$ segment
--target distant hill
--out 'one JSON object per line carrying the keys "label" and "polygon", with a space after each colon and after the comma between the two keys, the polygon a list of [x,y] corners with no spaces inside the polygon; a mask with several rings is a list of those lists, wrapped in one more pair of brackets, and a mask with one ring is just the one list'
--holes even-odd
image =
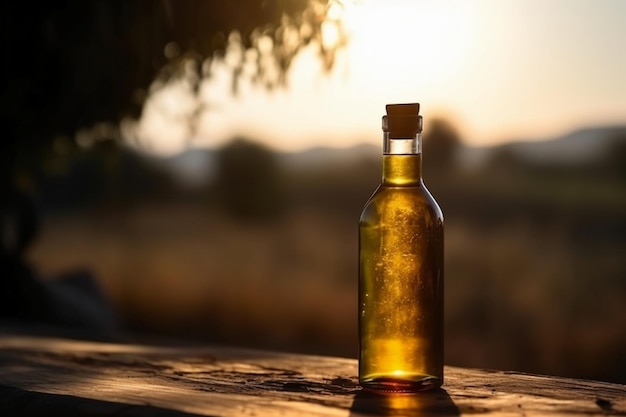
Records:
{"label": "distant hill", "polygon": [[[459,152],[459,161],[466,165],[476,165],[481,163],[496,149],[507,148],[526,161],[544,164],[576,164],[601,158],[612,140],[620,138],[626,142],[626,125],[612,126],[592,127],[576,130],[558,137],[541,140],[534,139],[516,140],[501,145],[480,147],[472,146],[462,146]],[[326,164],[332,164],[357,158],[380,156],[382,145],[361,144],[348,148],[341,148],[317,147],[301,152],[280,154],[281,160],[289,167],[311,168],[317,166],[322,167]]]}
{"label": "distant hill", "polygon": [[287,168],[304,169],[309,169],[318,167],[322,169],[326,166],[358,160],[364,158],[371,158],[378,157],[381,152],[381,146],[366,144],[360,144],[350,147],[344,148],[316,147],[300,152],[284,153],[280,153],[279,157],[281,161]]}
{"label": "distant hill", "polygon": [[495,149],[506,148],[526,161],[543,164],[578,164],[598,159],[603,156],[607,148],[613,140],[626,140],[626,125],[620,126],[608,126],[583,128],[558,137],[544,140],[517,140],[494,147],[465,150],[468,155],[473,153],[474,159],[478,155],[484,157]]}
{"label": "distant hill", "polygon": [[185,185],[193,187],[196,186],[202,186],[214,178],[216,169],[214,152],[210,150],[201,148],[189,148],[175,155],[162,157],[156,156],[151,158],[170,172],[175,175],[178,180]]}
{"label": "distant hill", "polygon": [[[626,125],[617,126],[591,127],[577,130],[555,138],[540,140],[535,139],[517,140],[497,146],[478,147],[474,146],[462,146],[459,150],[459,162],[465,166],[477,165],[486,160],[494,150],[506,148],[529,162],[544,164],[578,164],[602,157],[612,140],[619,138],[626,141]],[[289,169],[318,169],[339,164],[345,164],[365,158],[380,158],[382,145],[362,144],[344,148],[316,147],[299,152],[277,152],[278,161]],[[187,185],[199,185],[212,179],[215,174],[215,158],[213,150],[194,148],[166,158],[158,158],[163,165],[174,173]]]}

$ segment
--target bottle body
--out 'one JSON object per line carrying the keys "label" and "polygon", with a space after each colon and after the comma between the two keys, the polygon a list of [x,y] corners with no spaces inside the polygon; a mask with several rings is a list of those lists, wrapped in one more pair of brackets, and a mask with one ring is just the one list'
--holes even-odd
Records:
{"label": "bottle body", "polygon": [[[359,382],[366,389],[381,392],[413,392],[439,387],[443,382],[443,217],[441,210],[421,179],[421,156],[419,143],[414,154],[387,154],[383,156],[383,180],[366,204],[360,216],[359,229]],[[414,140],[420,140],[419,133]]]}

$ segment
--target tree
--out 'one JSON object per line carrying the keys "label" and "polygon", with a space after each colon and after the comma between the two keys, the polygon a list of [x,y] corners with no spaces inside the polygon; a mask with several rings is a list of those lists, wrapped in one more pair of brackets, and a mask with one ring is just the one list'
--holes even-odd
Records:
{"label": "tree", "polygon": [[425,125],[423,142],[424,154],[424,176],[434,181],[446,177],[448,173],[453,172],[457,166],[456,156],[461,143],[458,133],[452,124],[446,120],[441,118],[433,118]]}
{"label": "tree", "polygon": [[[4,20],[0,26],[5,61],[0,102],[3,141],[2,166],[7,179],[7,169],[35,169],[58,137],[66,136],[73,138],[79,129],[97,127],[92,133],[108,139],[118,137],[117,123],[125,116],[138,116],[150,86],[157,80],[162,82],[185,75],[197,85],[206,73],[202,69],[204,62],[223,56],[228,46],[229,34],[237,32],[238,36],[232,36],[242,54],[247,50],[256,51],[258,57],[270,58],[278,74],[278,81],[267,76],[267,65],[256,65],[256,79],[271,87],[282,80],[293,58],[301,48],[322,37],[322,26],[327,20],[327,11],[332,0],[243,0],[235,2],[208,0],[52,0],[36,7],[30,2],[2,2],[0,12]],[[335,48],[318,41],[320,57],[328,68],[332,65]],[[241,72],[241,65],[232,69],[238,76]],[[103,130],[101,122],[110,122]]]}
{"label": "tree", "polygon": [[284,201],[284,196],[280,179],[280,168],[275,153],[259,144],[239,138],[222,147],[217,154],[217,174],[215,185],[220,204],[232,215],[244,220],[261,220],[273,218],[280,214]]}
{"label": "tree", "polygon": [[[31,1],[6,1],[0,3],[0,35],[4,57],[0,93],[0,127],[2,134],[2,150],[0,154],[0,192],[2,196],[0,231],[0,304],[13,312],[20,310],[20,303],[32,298],[35,290],[22,291],[24,282],[37,283],[21,255],[36,232],[37,218],[22,188],[46,167],[46,160],[67,145],[76,146],[76,136],[93,140],[120,140],[119,122],[126,117],[137,117],[151,87],[183,76],[197,88],[207,74],[203,69],[208,61],[221,58],[233,42],[242,56],[248,51],[256,52],[258,59],[254,79],[270,88],[282,82],[293,57],[305,46],[322,39],[322,27],[328,23],[328,10],[334,0],[242,0],[236,1],[192,0],[51,0],[36,4]],[[317,42],[320,57],[328,69],[332,66],[335,48],[339,46]],[[233,69],[237,79],[242,73],[241,61]],[[268,66],[274,68],[272,73],[267,72]]]}
{"label": "tree", "polygon": [[621,181],[626,181],[626,130],[618,131],[617,130],[611,135],[605,154],[604,170],[608,171],[609,175]]}
{"label": "tree", "polygon": [[[326,68],[331,68],[335,51],[340,45],[329,46],[321,42],[323,25],[330,22],[327,13],[334,0],[243,0],[235,2],[210,0],[52,0],[36,6],[28,1],[2,2],[0,6],[2,47],[5,62],[0,93],[0,126],[3,134],[0,156],[0,191],[5,197],[16,194],[16,181],[41,170],[59,142],[74,146],[77,133],[92,139],[120,140],[119,122],[126,117],[137,117],[151,86],[184,76],[197,87],[206,73],[206,63],[223,56],[230,45],[229,38],[242,55],[247,51],[257,52],[255,80],[271,88],[281,83],[293,57],[305,46],[315,42]],[[236,76],[241,76],[242,60],[232,68]],[[268,73],[268,65],[274,68],[274,78]]]}

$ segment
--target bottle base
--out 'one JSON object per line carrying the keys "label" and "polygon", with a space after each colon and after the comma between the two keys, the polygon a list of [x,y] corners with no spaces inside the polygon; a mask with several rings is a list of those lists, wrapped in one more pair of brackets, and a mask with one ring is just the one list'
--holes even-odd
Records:
{"label": "bottle base", "polygon": [[436,389],[440,387],[444,381],[440,378],[428,375],[407,379],[403,379],[391,377],[376,377],[366,378],[360,381],[360,384],[363,389],[373,393],[382,394],[407,394]]}

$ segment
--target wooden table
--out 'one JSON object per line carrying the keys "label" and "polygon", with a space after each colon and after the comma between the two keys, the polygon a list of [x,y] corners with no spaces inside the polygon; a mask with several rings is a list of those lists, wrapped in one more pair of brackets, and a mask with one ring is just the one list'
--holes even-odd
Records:
{"label": "wooden table", "polygon": [[626,386],[611,383],[486,370],[446,367],[444,390],[416,395],[377,396],[365,394],[356,383],[357,361],[352,359],[204,346],[96,342],[56,336],[40,336],[5,331],[0,333],[0,416],[32,415],[87,416],[342,416],[412,416],[509,415],[524,416],[547,415],[615,415],[626,416]]}

